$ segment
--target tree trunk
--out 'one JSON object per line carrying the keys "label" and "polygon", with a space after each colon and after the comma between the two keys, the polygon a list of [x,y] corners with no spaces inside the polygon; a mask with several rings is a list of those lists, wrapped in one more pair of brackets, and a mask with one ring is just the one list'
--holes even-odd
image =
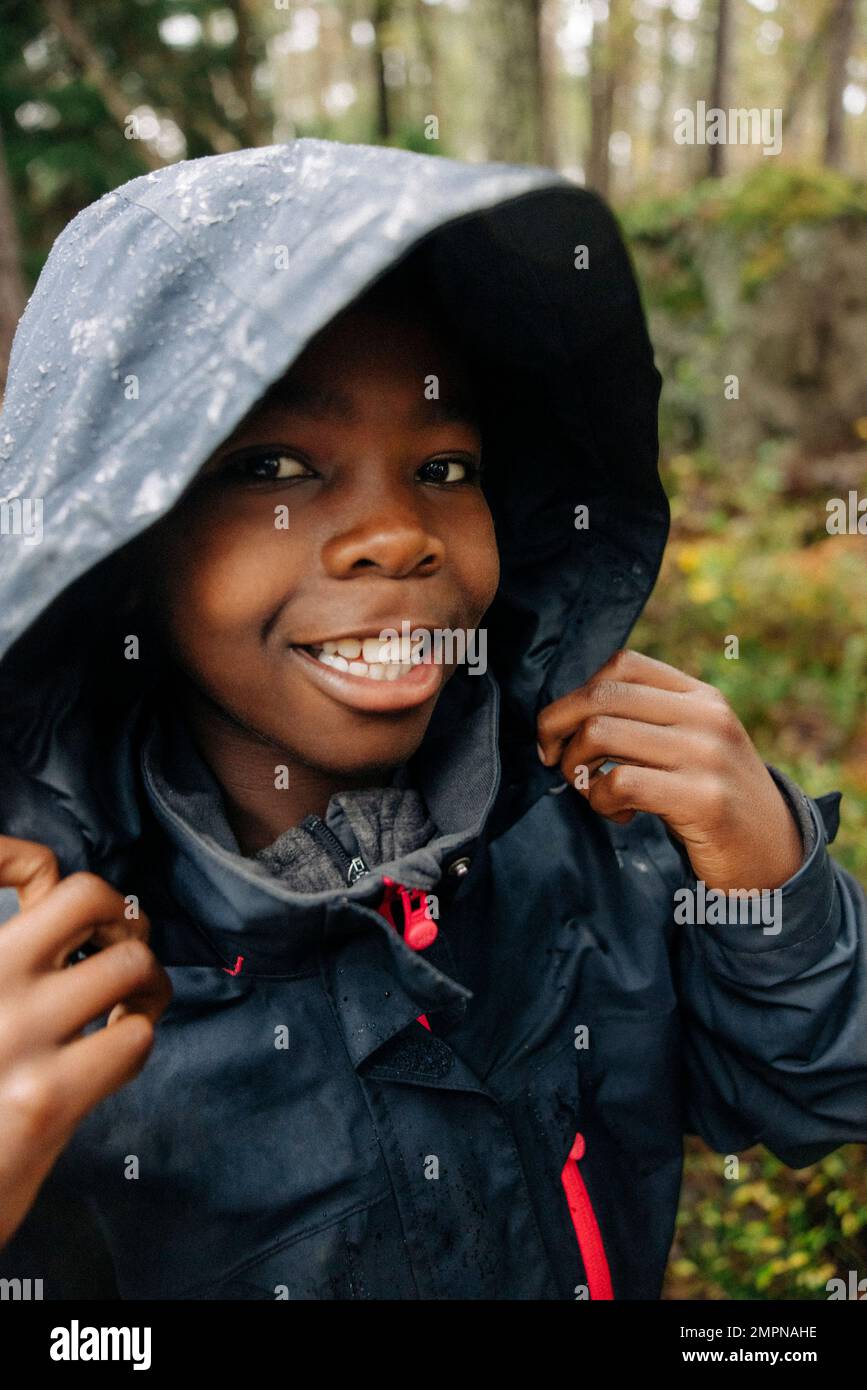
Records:
{"label": "tree trunk", "polygon": [[558,167],[558,151],[556,105],[558,62],[557,56],[554,7],[549,0],[530,0],[533,16],[534,50],[533,64],[538,106],[538,150],[541,163],[552,168]]}
{"label": "tree trunk", "polygon": [[[130,114],[130,102],[110,72],[96,47],[73,13],[67,0],[42,0],[45,13],[60,34],[70,54],[84,75],[93,85],[99,94],[107,110],[122,130]],[[134,142],[144,163],[153,170],[165,167],[166,161],[142,139]]]}
{"label": "tree trunk", "polygon": [[650,163],[651,173],[655,175],[660,172],[659,163],[661,157],[671,153],[673,138],[673,114],[670,105],[674,64],[670,51],[671,30],[674,16],[667,4],[660,14],[660,49],[657,79],[659,94],[659,102],[654,117],[651,138],[651,152]]}
{"label": "tree trunk", "polygon": [[[59,32],[71,57],[86,79],[93,85],[109,114],[123,131],[130,114],[130,101],[120,84],[108,68],[98,49],[72,9],[68,0],[41,0],[47,17]],[[232,131],[222,126],[205,112],[200,113],[190,109],[183,90],[178,87],[171,93],[172,82],[163,77],[163,97],[169,92],[179,116],[178,124],[182,130],[197,132],[217,154],[239,148],[239,141]],[[150,170],[157,170],[172,162],[164,159],[143,139],[131,141],[143,162]],[[251,127],[248,138],[253,136],[255,130]],[[238,42],[243,31],[239,28]],[[152,98],[151,105],[159,104]],[[215,102],[220,100],[215,92]]]}
{"label": "tree trunk", "polygon": [[438,40],[438,21],[434,19],[432,7],[423,0],[415,0],[414,14],[415,18],[420,56],[430,74],[429,84],[422,94],[422,120],[429,115],[435,115],[440,121],[444,113],[442,99],[442,77],[440,51]]}
{"label": "tree trunk", "polygon": [[842,95],[846,82],[846,65],[851,50],[854,26],[854,0],[837,0],[830,30],[826,100],[826,128],[824,150],[824,162],[827,167],[842,168],[845,156],[844,127],[844,112],[842,106]]}
{"label": "tree trunk", "polygon": [[254,49],[255,37],[249,0],[227,0],[228,6],[235,18],[237,33],[232,54],[232,74],[235,87],[246,109],[243,125],[243,134],[246,145],[259,146],[269,143],[273,128],[255,88],[254,77]]}
{"label": "tree trunk", "polygon": [[477,108],[482,114],[484,141],[489,159],[535,164],[541,157],[540,130],[540,90],[537,0],[484,0],[476,6],[478,19],[474,44],[478,77],[476,99]]}
{"label": "tree trunk", "polygon": [[[728,74],[732,17],[730,0],[718,0],[710,100],[710,107],[725,110],[728,98]],[[721,177],[725,171],[725,146],[721,143],[708,145],[707,175],[711,177]]]}
{"label": "tree trunk", "polygon": [[815,74],[817,68],[821,68],[821,54],[827,44],[835,14],[837,0],[831,0],[825,11],[819,18],[809,41],[803,49],[783,103],[783,107],[790,135],[795,115],[799,110],[803,98],[810,89],[811,79]]}
{"label": "tree trunk", "polygon": [[590,145],[586,171],[586,183],[604,197],[608,196],[610,180],[609,143],[611,133],[615,79],[612,52],[612,36],[617,6],[620,0],[609,0],[608,20],[605,27],[595,24],[590,49]]}
{"label": "tree trunk", "polygon": [[16,326],[26,303],[26,291],[20,261],[20,246],[14,208],[14,200],[5,157],[2,134],[0,129],[0,399],[5,391],[9,356]]}
{"label": "tree trunk", "polygon": [[375,67],[376,105],[376,133],[379,144],[388,144],[392,135],[392,124],[390,114],[389,91],[385,79],[384,51],[387,36],[386,32],[391,16],[391,0],[375,0],[372,18],[375,34],[375,39],[372,50]]}

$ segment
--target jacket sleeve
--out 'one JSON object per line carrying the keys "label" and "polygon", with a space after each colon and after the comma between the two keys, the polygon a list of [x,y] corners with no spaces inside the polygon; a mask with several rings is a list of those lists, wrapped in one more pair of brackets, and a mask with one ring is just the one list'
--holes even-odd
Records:
{"label": "jacket sleeve", "polygon": [[[837,833],[839,792],[812,801],[783,775],[770,768],[801,826],[806,858],[797,873],[782,886],[774,929],[739,923],[681,925],[676,929],[673,964],[683,1019],[682,1050],[686,1104],[685,1129],[702,1137],[715,1151],[729,1153],[760,1143],[792,1168],[807,1166],[846,1142],[867,1142],[867,900],[859,883],[830,857],[827,847]],[[697,884],[683,855],[687,888]]]}

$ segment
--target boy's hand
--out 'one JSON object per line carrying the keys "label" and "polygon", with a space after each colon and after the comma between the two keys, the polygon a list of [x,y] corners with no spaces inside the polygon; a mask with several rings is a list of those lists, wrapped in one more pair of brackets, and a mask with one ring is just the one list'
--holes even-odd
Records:
{"label": "boy's hand", "polygon": [[[798,870],[804,858],[801,837],[792,813],[737,717],[718,690],[668,665],[629,649],[617,653],[587,684],[547,706],[538,717],[539,752],[545,766],[558,763],[566,779],[575,786],[581,764],[588,769],[589,787],[579,789],[598,813],[620,823],[629,821],[637,810],[658,814],[685,847],[696,877],[717,889],[780,887]],[[623,764],[602,775],[597,770],[608,758]]]}
{"label": "boy's hand", "polygon": [[[0,886],[17,888],[22,909],[0,927],[0,1247],[10,1239],[36,1198],[39,1189],[81,1118],[100,1101],[137,1075],[151,1050],[154,1024],[172,997],[169,979],[146,944],[150,926],[143,914],[135,923],[124,918],[124,899],[104,881],[89,873],[76,873],[61,881],[55,856],[41,844],[0,836]],[[90,939],[103,950],[66,970],[69,956]],[[107,1027],[82,1037],[85,1025],[110,1009]]]}

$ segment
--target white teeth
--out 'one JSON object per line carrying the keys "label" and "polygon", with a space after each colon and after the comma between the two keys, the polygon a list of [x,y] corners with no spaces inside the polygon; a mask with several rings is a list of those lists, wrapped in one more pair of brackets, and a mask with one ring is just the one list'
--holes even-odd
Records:
{"label": "white teeth", "polygon": [[406,675],[414,669],[413,663],[405,662],[400,664],[379,662],[369,663],[358,660],[348,660],[345,656],[327,651],[324,645],[316,658],[320,663],[332,668],[369,679],[391,681],[398,679]]}
{"label": "white teeth", "polygon": [[379,639],[367,637],[362,641],[362,653],[364,661],[369,664],[373,664],[382,663],[384,659],[383,654],[383,648],[384,644]]}
{"label": "white teeth", "polygon": [[330,639],[319,644],[319,651],[329,656],[338,655],[350,661],[363,660],[367,665],[382,664],[416,664],[421,659],[423,644],[420,639],[415,641],[405,635],[399,638],[382,640],[375,637],[360,638],[348,636],[337,639]]}

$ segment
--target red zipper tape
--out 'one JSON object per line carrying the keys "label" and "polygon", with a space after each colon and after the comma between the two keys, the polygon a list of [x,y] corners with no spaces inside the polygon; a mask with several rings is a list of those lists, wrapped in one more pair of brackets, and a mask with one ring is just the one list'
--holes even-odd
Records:
{"label": "red zipper tape", "polygon": [[614,1300],[614,1295],[610,1272],[599,1227],[578,1162],[585,1155],[585,1142],[580,1131],[576,1136],[561,1174],[561,1179],[587,1278],[591,1300]]}

